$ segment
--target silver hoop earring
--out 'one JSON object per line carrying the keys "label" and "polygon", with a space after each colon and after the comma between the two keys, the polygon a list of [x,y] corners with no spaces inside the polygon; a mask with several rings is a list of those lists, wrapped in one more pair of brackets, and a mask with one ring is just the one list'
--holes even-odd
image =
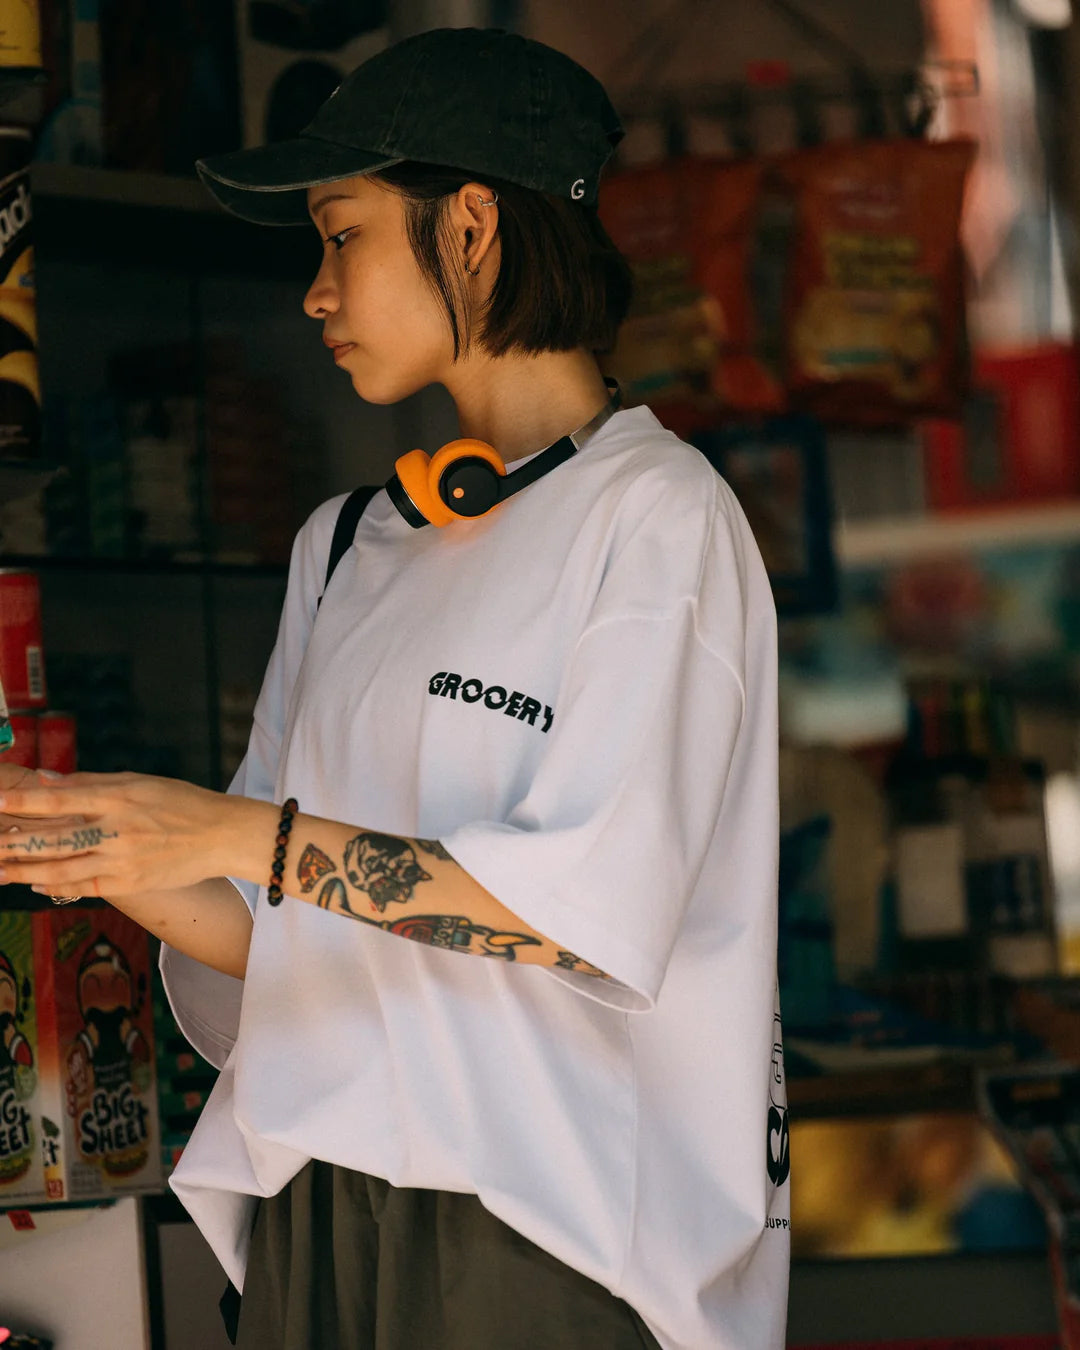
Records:
{"label": "silver hoop earring", "polygon": [[480,205],[485,206],[490,206],[496,204],[499,200],[497,191],[493,190],[493,199],[490,201],[485,201],[482,199],[478,199]]}
{"label": "silver hoop earring", "polygon": [[466,267],[465,269],[468,274],[474,276],[478,276],[480,271],[479,263],[475,270],[469,268],[468,264],[466,262]]}

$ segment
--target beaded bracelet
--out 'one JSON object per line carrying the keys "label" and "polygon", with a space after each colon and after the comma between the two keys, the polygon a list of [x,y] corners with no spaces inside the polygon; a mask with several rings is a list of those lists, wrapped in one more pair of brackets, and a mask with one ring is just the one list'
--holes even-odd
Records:
{"label": "beaded bracelet", "polygon": [[270,882],[267,892],[268,903],[275,906],[281,903],[283,897],[282,888],[285,858],[294,816],[298,810],[297,799],[289,797],[283,804],[275,844]]}

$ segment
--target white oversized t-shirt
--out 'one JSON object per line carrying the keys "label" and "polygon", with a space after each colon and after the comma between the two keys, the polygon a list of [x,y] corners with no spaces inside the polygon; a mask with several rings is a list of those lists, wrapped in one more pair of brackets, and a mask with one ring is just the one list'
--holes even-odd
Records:
{"label": "white oversized t-shirt", "polygon": [[776,643],[774,606],[760,556],[732,493],[703,457],[639,407],[616,413],[574,457],[483,519],[414,531],[381,492],[368,508],[315,616],[340,496],[315,510],[295,541],[279,635],[259,698],[247,755],[230,790],[276,803],[292,794],[304,812],[407,838],[438,839],[463,868],[524,922],[612,979],[440,950],[289,897],[270,908],[263,887],[237,882],[255,915],[244,984],[163,947],[162,972],[180,1027],[222,1073],[171,1182],[236,1285],[241,1286],[256,1195],[276,1194],[311,1157],[381,1176],[394,1185],[474,1193],[495,1216],[634,1306],[666,1350],[771,1350],[784,1344],[788,1259],[787,1119],[775,994],[777,823]]}

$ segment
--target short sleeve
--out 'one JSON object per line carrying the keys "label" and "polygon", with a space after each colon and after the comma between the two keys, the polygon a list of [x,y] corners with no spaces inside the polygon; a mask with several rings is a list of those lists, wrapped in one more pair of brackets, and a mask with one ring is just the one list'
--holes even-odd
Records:
{"label": "short sleeve", "polygon": [[[313,625],[333,529],[344,495],[321,504],[299,532],[293,545],[286,593],[275,645],[266,669],[256,706],[246,754],[226,791],[260,800],[274,801],[279,756],[293,690]],[[238,1035],[243,982],[217,971],[163,944],[160,951],[159,966],[168,1000],[181,1031],[200,1055],[220,1069]],[[248,881],[229,878],[253,913],[260,887]]]}
{"label": "short sleeve", "polygon": [[[516,915],[576,956],[602,969],[610,980],[549,967],[552,974],[595,999],[635,1012],[653,1007],[686,911],[719,826],[724,793],[745,710],[742,630],[747,606],[737,539],[732,538],[726,513],[720,513],[718,538],[711,519],[703,523],[690,557],[670,566],[675,594],[662,595],[653,566],[661,557],[652,525],[640,539],[628,541],[596,605],[597,616],[578,641],[560,688],[550,742],[526,792],[503,821],[474,822],[443,836],[441,842],[460,865]],[[703,602],[723,608],[717,625],[700,612]],[[706,639],[714,632],[736,636],[724,650]],[[633,575],[644,568],[647,574],[639,587]],[[649,602],[629,607],[643,593]]]}

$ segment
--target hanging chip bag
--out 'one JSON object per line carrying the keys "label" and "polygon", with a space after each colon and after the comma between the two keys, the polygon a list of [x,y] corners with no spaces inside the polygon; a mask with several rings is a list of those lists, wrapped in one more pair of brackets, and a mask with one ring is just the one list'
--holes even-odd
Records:
{"label": "hanging chip bag", "polygon": [[922,415],[957,416],[967,386],[964,296],[964,267],[959,234],[965,179],[976,148],[971,140],[959,139],[930,143],[907,139],[821,145],[786,157],[781,168],[796,202],[796,224],[786,303],[786,371],[792,404],[830,421],[869,425],[900,422]]}
{"label": "hanging chip bag", "polygon": [[778,372],[762,360],[750,282],[763,177],[761,162],[687,156],[655,164],[632,167],[602,181],[598,208],[604,226],[634,272],[634,300],[607,365],[622,385],[627,403],[648,403],[667,425],[683,436],[712,425],[723,412],[774,412],[784,405]]}

